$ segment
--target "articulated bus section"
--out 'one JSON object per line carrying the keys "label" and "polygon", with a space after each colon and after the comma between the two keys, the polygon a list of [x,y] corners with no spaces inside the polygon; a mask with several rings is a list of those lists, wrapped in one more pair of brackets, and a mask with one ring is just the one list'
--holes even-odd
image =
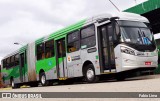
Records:
{"label": "articulated bus section", "polygon": [[51,85],[55,80],[57,81],[62,80],[66,81],[75,78],[84,78],[85,81],[89,83],[98,82],[100,75],[104,75],[110,73],[116,74],[117,80],[124,80],[127,76],[128,71],[134,71],[132,70],[141,71],[154,70],[157,66],[158,56],[157,50],[152,33],[147,25],[150,22],[145,18],[137,14],[125,13],[120,13],[116,15],[107,14],[90,18],[75,24],[46,36],[39,39],[34,42],[28,44],[17,51],[10,54],[5,57],[2,61],[2,74],[3,80],[5,84],[10,85],[14,88],[17,88],[24,84],[28,84],[33,87],[37,87],[39,82],[44,86]]}

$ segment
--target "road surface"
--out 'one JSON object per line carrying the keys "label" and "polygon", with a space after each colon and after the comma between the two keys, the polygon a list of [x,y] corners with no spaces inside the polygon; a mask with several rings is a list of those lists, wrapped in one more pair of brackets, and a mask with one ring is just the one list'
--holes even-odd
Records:
{"label": "road surface", "polygon": [[[148,76],[144,76],[133,78],[128,79],[124,81],[119,81],[119,82],[115,80],[110,80],[99,82],[100,83],[86,84],[78,83],[70,85],[59,85],[44,87],[37,87],[27,88],[13,89],[9,88],[1,89],[0,92],[160,92],[160,75],[152,75]],[[147,98],[149,99],[122,99],[120,100],[127,101],[136,101],[134,100],[143,101],[160,101],[160,99],[153,99]],[[88,99],[88,101],[92,100],[93,101],[106,101],[106,99]],[[55,99],[58,100],[63,101],[67,101],[74,100],[72,99],[68,99],[69,98],[65,99]],[[109,99],[109,101],[117,101],[121,99],[119,99],[113,98],[115,99]],[[86,99],[73,99],[75,100],[85,101]],[[41,101],[45,101],[45,99],[41,99]],[[39,101],[38,99],[37,101]],[[1,98],[0,100],[1,101]]]}

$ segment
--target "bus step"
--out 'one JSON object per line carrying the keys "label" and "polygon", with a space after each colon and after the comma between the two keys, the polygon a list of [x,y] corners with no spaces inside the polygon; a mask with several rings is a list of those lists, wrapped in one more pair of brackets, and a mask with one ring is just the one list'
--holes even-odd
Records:
{"label": "bus step", "polygon": [[59,80],[67,80],[69,78],[64,77],[63,78],[59,78]]}

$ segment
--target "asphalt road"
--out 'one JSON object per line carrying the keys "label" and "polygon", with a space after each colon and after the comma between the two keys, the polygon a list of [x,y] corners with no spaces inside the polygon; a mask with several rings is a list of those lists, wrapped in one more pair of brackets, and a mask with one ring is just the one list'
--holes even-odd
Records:
{"label": "asphalt road", "polygon": [[[7,88],[3,89],[0,89],[0,92],[160,92],[160,75],[151,75],[149,76],[144,76],[133,78],[128,79],[124,81],[109,80],[100,82],[99,83],[87,84],[78,83],[70,85],[59,85],[43,87],[22,88],[16,89]],[[131,101],[136,101],[134,100],[143,101],[141,100],[148,101],[152,101],[152,100],[156,101],[160,101],[160,99],[129,99]],[[107,99],[89,99],[88,101],[92,100],[93,101],[104,101]],[[69,101],[74,99],[57,99],[55,100]],[[111,99],[108,101],[116,101],[121,100],[119,99]],[[75,99],[78,100],[83,101],[86,99]],[[122,99],[124,101],[128,101],[128,99]],[[0,100],[1,101],[1,98]],[[41,99],[43,101],[44,99],[43,100]]]}

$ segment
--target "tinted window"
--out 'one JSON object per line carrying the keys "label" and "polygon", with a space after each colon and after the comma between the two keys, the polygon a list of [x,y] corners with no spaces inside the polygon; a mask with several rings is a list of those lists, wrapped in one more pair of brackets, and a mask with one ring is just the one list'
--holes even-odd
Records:
{"label": "tinted window", "polygon": [[44,43],[40,43],[42,44],[38,44],[37,47],[37,60],[40,60],[45,58],[44,45]]}
{"label": "tinted window", "polygon": [[17,54],[12,56],[11,56],[6,59],[3,60],[3,68],[8,68],[6,69],[12,68],[18,65],[19,65],[19,55]]}
{"label": "tinted window", "polygon": [[3,62],[3,68],[6,68],[6,59],[4,59]]}
{"label": "tinted window", "polygon": [[27,62],[27,54],[25,50],[25,65]]}
{"label": "tinted window", "polygon": [[54,56],[54,40],[50,40],[49,42],[48,40],[45,44],[45,58],[49,58]]}
{"label": "tinted window", "polygon": [[7,64],[6,68],[8,68],[6,69],[10,68],[10,58],[7,58],[6,60]]}
{"label": "tinted window", "polygon": [[[113,32],[114,34],[112,25],[108,25],[107,29],[108,31],[109,41],[112,42],[113,40]],[[115,37],[116,37],[116,36],[115,35]]]}
{"label": "tinted window", "polygon": [[69,43],[79,40],[79,31],[75,31],[77,32],[74,32],[68,35],[68,43]]}
{"label": "tinted window", "polygon": [[92,36],[81,40],[81,45],[83,48],[83,45],[86,49],[87,48],[95,46],[96,42],[96,40],[95,36]]}
{"label": "tinted window", "polygon": [[11,62],[10,65],[11,67],[15,66],[14,63],[15,60],[13,55],[12,57],[10,57]]}
{"label": "tinted window", "polygon": [[92,47],[96,45],[95,31],[94,25],[87,27],[81,30],[81,48],[87,48]]}
{"label": "tinted window", "polygon": [[78,50],[79,50],[79,41],[74,41],[76,42],[68,43],[68,47],[67,45],[68,49],[69,54],[70,52],[74,52]]}
{"label": "tinted window", "polygon": [[68,35],[68,40],[67,49],[69,50],[67,50],[70,54],[70,52],[74,52],[78,50],[79,50],[80,46],[79,35],[79,31],[75,31],[77,32],[74,32]]}
{"label": "tinted window", "polygon": [[84,28],[81,32],[81,38],[85,38],[90,36],[95,35],[95,28],[93,24],[92,26],[90,26],[86,28]]}
{"label": "tinted window", "polygon": [[15,56],[15,66],[19,65],[19,55],[17,53]]}
{"label": "tinted window", "polygon": [[101,28],[102,37],[101,41],[102,39],[102,45],[103,47],[107,47],[108,39],[106,34],[107,32],[106,26],[105,26]]}
{"label": "tinted window", "polygon": [[24,67],[24,53],[20,54],[20,61],[21,67]]}
{"label": "tinted window", "polygon": [[147,27],[147,25],[146,24],[142,22],[130,21],[117,21],[120,26],[126,26],[139,27]]}
{"label": "tinted window", "polygon": [[57,41],[57,48],[58,54],[58,58],[65,57],[66,56],[65,43],[65,39],[64,38]]}

